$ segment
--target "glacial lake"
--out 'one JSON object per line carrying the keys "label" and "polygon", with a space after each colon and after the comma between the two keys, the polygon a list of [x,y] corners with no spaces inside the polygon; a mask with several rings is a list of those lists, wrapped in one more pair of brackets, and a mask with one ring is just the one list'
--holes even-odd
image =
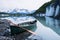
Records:
{"label": "glacial lake", "polygon": [[[29,32],[25,31],[27,32],[19,33],[21,34],[17,36],[21,39],[19,40],[60,40],[60,20],[59,19],[55,19],[50,17],[35,17],[36,21],[37,19],[36,26],[37,27],[33,27],[31,31],[33,32],[33,34]],[[34,30],[36,31],[33,31]]]}

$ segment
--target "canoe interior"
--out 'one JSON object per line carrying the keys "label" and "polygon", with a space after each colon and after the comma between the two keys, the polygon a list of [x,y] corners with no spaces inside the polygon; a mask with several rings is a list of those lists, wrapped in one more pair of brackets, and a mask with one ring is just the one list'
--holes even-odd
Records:
{"label": "canoe interior", "polygon": [[24,30],[21,28],[14,26],[10,26],[11,30],[11,35],[13,35],[21,33],[25,31],[26,30]]}
{"label": "canoe interior", "polygon": [[[14,26],[10,26],[11,30],[11,35],[19,34],[26,31],[26,30],[23,29],[19,27]],[[33,25],[24,27],[25,28],[32,31],[35,31],[36,27],[36,25]]]}

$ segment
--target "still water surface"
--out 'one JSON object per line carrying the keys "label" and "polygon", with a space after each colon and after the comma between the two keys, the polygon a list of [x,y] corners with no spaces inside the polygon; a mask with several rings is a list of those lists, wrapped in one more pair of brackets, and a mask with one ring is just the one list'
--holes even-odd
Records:
{"label": "still water surface", "polygon": [[35,32],[42,37],[43,40],[60,40],[60,20],[48,17],[43,18],[45,17],[35,17],[38,19],[37,24],[37,28]]}
{"label": "still water surface", "polygon": [[[24,32],[20,34],[20,36],[17,35],[17,37],[20,37],[20,40],[24,40],[22,39],[27,40],[60,40],[60,20],[58,19],[56,19],[48,17],[35,17],[37,20],[36,27],[33,28],[32,32],[36,33],[34,34],[29,33],[31,32]],[[15,17],[14,19],[16,19]],[[27,17],[26,16],[26,18],[27,18]],[[34,30],[36,31],[33,31]]]}

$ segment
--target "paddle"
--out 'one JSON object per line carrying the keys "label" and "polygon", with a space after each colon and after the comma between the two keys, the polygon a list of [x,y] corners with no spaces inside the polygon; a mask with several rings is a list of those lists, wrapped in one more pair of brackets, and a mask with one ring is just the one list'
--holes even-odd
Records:
{"label": "paddle", "polygon": [[26,28],[20,27],[21,28],[24,30],[25,30],[31,33],[36,35],[36,33]]}

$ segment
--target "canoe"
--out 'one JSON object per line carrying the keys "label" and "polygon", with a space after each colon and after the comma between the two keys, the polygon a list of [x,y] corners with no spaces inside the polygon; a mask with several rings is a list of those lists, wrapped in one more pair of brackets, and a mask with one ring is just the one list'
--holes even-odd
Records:
{"label": "canoe", "polygon": [[[25,23],[19,24],[19,27],[15,26],[10,26],[11,30],[11,34],[13,35],[22,33],[22,32],[26,31],[25,29],[27,29],[33,31],[35,31],[36,27],[36,19],[33,24],[33,22],[29,24],[26,23],[25,25]],[[23,29],[21,28],[26,28],[24,29]],[[21,25],[21,26],[20,27],[20,25]]]}

